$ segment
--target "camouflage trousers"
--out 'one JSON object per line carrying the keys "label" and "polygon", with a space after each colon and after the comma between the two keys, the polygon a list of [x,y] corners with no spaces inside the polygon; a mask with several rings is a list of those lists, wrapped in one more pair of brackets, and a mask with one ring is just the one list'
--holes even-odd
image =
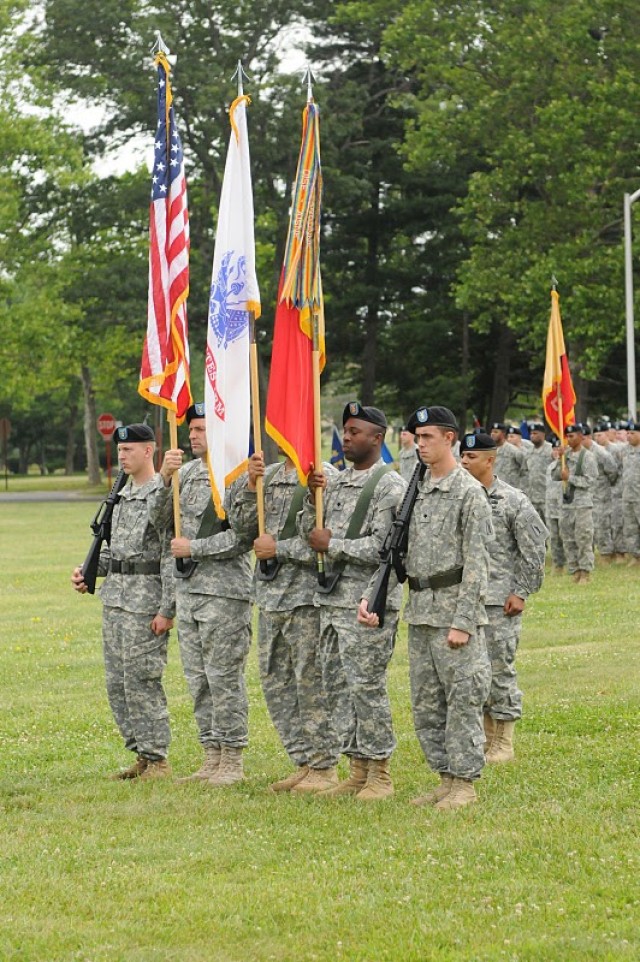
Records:
{"label": "camouflage trousers", "polygon": [[587,506],[583,507],[576,507],[563,505],[560,518],[560,533],[564,550],[567,560],[567,570],[571,574],[579,570],[588,572],[593,570],[594,564],[593,539],[594,541],[593,509]]}
{"label": "camouflage trousers", "polygon": [[448,773],[458,778],[477,779],[484,765],[484,744],[483,709],[490,692],[491,670],[486,648],[483,627],[478,627],[465,646],[454,650],[447,645],[448,628],[409,624],[409,666],[412,709],[416,733],[427,761],[433,772]]}
{"label": "camouflage trousers", "polygon": [[485,626],[485,639],[491,666],[491,685],[489,697],[484,708],[494,719],[504,721],[514,721],[522,718],[522,692],[518,689],[515,665],[515,659],[522,626],[522,616],[507,617],[502,606],[490,605],[485,607],[490,624]]}
{"label": "camouflage trousers", "polygon": [[251,641],[251,605],[249,601],[214,597],[184,592],[178,588],[176,595],[179,646],[184,673],[194,705],[194,713],[201,744],[206,747],[225,746],[244,749],[248,743],[248,703],[244,676],[244,672]]}
{"label": "camouflage trousers", "polygon": [[132,613],[116,607],[103,606],[103,649],[108,700],[116,723],[128,750],[138,753],[151,760],[167,757],[170,740],[169,716],[166,698],[162,683],[162,675],[167,662],[168,632],[155,636],[149,627],[154,614]]}
{"label": "camouflage trousers", "polygon": [[320,606],[320,652],[323,682],[331,714],[336,740],[333,747],[333,755],[341,753],[351,756],[370,759],[385,759],[391,756],[396,744],[393,729],[387,686],[387,668],[393,652],[397,622],[397,613],[388,610],[384,627],[372,629],[358,624],[355,610]]}
{"label": "camouflage trousers", "polygon": [[283,612],[259,612],[258,633],[258,650],[260,675],[266,703],[273,723],[287,753],[295,765],[321,769],[337,765],[338,755],[334,748],[336,739],[322,682],[322,672],[318,648],[320,624],[319,610],[307,605]]}
{"label": "camouflage trousers", "polygon": [[626,552],[640,558],[640,504],[636,501],[624,501],[622,506],[623,510],[623,520],[624,542]]}
{"label": "camouflage trousers", "polygon": [[606,501],[600,501],[595,498],[593,511],[594,529],[594,539],[595,545],[601,555],[611,555],[615,553],[613,534],[612,517],[612,508],[610,499]]}
{"label": "camouflage trousers", "polygon": [[552,559],[552,562],[555,567],[564,567],[566,563],[566,558],[560,533],[560,522],[558,518],[548,518],[546,522],[549,532],[549,540]]}
{"label": "camouflage trousers", "polygon": [[612,535],[615,552],[623,555],[626,551],[626,542],[624,532],[624,511],[621,493],[614,490],[614,495],[612,501]]}

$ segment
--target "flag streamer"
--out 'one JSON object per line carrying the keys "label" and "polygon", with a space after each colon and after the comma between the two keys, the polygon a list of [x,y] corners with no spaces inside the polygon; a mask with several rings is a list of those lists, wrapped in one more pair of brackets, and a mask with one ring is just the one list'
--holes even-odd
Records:
{"label": "flag streamer", "polygon": [[566,426],[575,423],[575,409],[576,397],[573,385],[566,352],[561,319],[558,293],[554,288],[551,292],[551,311],[547,338],[546,357],[542,394],[542,401],[545,418],[549,426],[562,441],[564,436]]}

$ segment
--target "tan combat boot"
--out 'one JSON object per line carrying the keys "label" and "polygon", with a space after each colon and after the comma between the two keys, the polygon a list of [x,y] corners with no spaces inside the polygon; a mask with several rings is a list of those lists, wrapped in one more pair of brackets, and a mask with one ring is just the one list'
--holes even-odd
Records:
{"label": "tan combat boot", "polygon": [[640,565],[640,556],[630,555],[627,563],[627,567],[635,567]]}
{"label": "tan combat boot", "polygon": [[310,768],[306,776],[295,785],[291,790],[292,794],[312,794],[325,793],[339,784],[337,772],[337,768],[335,766],[325,769],[316,769]]}
{"label": "tan combat boot", "polygon": [[581,573],[580,570],[578,570],[571,574],[572,579],[574,583],[579,583],[580,581],[580,577]]}
{"label": "tan combat boot", "polygon": [[135,762],[128,768],[120,772],[118,772],[109,776],[109,780],[127,780],[137,778],[143,774],[147,767],[148,763],[147,759],[140,755],[138,755]]}
{"label": "tan combat boot", "polygon": [[620,565],[626,563],[627,559],[625,553],[617,552],[614,556],[614,563]]}
{"label": "tan combat boot", "polygon": [[496,733],[496,720],[486,711],[483,716],[483,720],[485,739],[484,750],[485,754],[489,751]]}
{"label": "tan combat boot", "polygon": [[611,554],[601,554],[600,559],[601,564],[607,566],[612,564],[615,557],[615,555]]}
{"label": "tan combat boot", "polygon": [[577,581],[581,584],[588,584],[590,581],[590,574],[586,571],[582,570],[578,572],[578,577]]}
{"label": "tan combat boot", "polygon": [[215,773],[207,779],[207,784],[216,787],[225,787],[236,783],[244,779],[243,760],[242,756],[243,748],[235,748],[224,745],[221,748],[220,763]]}
{"label": "tan combat boot", "polygon": [[496,726],[496,733],[494,739],[490,748],[486,755],[486,762],[489,764],[503,763],[511,761],[515,758],[513,746],[513,739],[515,722],[498,720]]}
{"label": "tan combat boot", "polygon": [[394,789],[390,775],[390,758],[377,760],[369,758],[367,766],[367,777],[365,786],[357,793],[356,798],[359,801],[378,801],[393,795]]}
{"label": "tan combat boot", "polygon": [[210,778],[217,773],[220,764],[221,754],[221,748],[218,746],[206,746],[204,750],[205,752],[205,757],[200,769],[191,775],[177,779],[181,783],[205,780]]}
{"label": "tan combat boot", "polygon": [[366,786],[369,760],[350,756],[350,773],[347,779],[335,785],[327,790],[323,793],[326,797],[336,797],[350,795],[356,795]]}
{"label": "tan combat boot", "polygon": [[454,778],[452,786],[450,790],[436,805],[436,809],[442,811],[451,811],[469,805],[478,801],[473,782],[465,779],[458,778]]}
{"label": "tan combat boot", "polygon": [[310,770],[308,766],[304,765],[296,769],[291,775],[270,785],[270,791],[277,793],[288,792],[296,785],[306,777]]}
{"label": "tan combat boot", "polygon": [[160,759],[156,761],[147,760],[147,765],[144,771],[140,776],[140,781],[150,780],[154,780],[171,776],[171,767],[166,759]]}
{"label": "tan combat boot", "polygon": [[430,792],[425,795],[411,800],[410,804],[416,806],[431,805],[435,805],[448,795],[453,785],[454,777],[448,773],[440,773],[440,777],[441,781],[439,785]]}

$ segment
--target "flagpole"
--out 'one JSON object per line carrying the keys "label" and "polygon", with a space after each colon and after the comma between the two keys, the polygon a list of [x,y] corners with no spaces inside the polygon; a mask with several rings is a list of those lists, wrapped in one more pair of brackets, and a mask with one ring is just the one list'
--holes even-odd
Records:
{"label": "flagpole", "polygon": [[[312,349],[312,367],[314,414],[314,471],[321,471],[322,459],[321,419],[319,325],[318,310],[314,305],[312,312],[312,332],[313,336]],[[321,487],[317,487],[314,492],[316,517],[316,528],[324,528],[324,522],[323,491]],[[326,585],[326,576],[323,552],[317,552],[317,565],[318,581],[321,586]]]}
{"label": "flagpole", "polygon": [[[255,326],[255,312],[249,311],[250,329],[250,375],[254,449],[258,453],[262,453],[262,441],[258,360]],[[258,521],[258,531],[260,535],[265,534],[264,478],[259,475],[256,479],[256,494]]]}
{"label": "flagpole", "polygon": [[[180,499],[179,480],[179,474],[176,470],[172,475],[171,482],[172,486],[174,525],[175,538],[181,537]],[[170,447],[174,450],[178,448],[177,425],[176,414],[174,410],[167,411],[167,420],[169,425],[170,443]]]}

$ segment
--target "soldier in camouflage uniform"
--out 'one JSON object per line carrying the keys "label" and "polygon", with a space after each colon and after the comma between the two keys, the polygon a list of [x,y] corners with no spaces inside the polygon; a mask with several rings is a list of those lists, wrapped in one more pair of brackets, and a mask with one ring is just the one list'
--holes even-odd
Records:
{"label": "soldier in camouflage uniform", "polygon": [[594,566],[593,539],[593,492],[597,479],[597,464],[594,455],[583,446],[582,424],[568,425],[565,432],[569,449],[565,454],[565,468],[559,460],[553,467],[552,478],[565,482],[560,520],[560,532],[567,561],[567,568],[576,583],[588,583],[590,573]]}
{"label": "soldier in camouflage uniform", "polygon": [[400,447],[398,459],[398,471],[402,478],[408,483],[411,479],[417,463],[417,450],[414,437],[412,433],[406,429],[406,425],[403,425],[400,434]]}
{"label": "soldier in camouflage uniform", "polygon": [[547,476],[547,469],[552,459],[552,447],[550,442],[546,441],[544,423],[534,423],[531,428],[531,436],[532,448],[527,451],[527,488],[526,492],[537,513],[544,522],[545,519],[546,486]]}
{"label": "soldier in camouflage uniform", "polygon": [[498,476],[507,483],[522,490],[526,490],[527,482],[527,462],[525,450],[521,447],[508,443],[507,438],[508,427],[504,424],[496,421],[492,426],[490,434],[497,446],[497,451],[495,471]]}
{"label": "soldier in camouflage uniform", "polygon": [[629,421],[627,436],[629,445],[623,461],[623,511],[625,544],[630,566],[640,565],[640,422]]}
{"label": "soldier in camouflage uniform", "polygon": [[550,548],[554,573],[562,573],[566,564],[566,558],[560,534],[560,518],[562,506],[563,484],[561,480],[555,478],[555,465],[560,457],[560,441],[556,438],[552,446],[552,459],[546,470],[546,485],[545,518],[549,533]]}
{"label": "soldier in camouflage uniform", "polygon": [[[323,685],[318,646],[320,631],[320,613],[313,603],[317,579],[316,555],[296,531],[296,516],[307,490],[299,482],[295,464],[287,457],[283,463],[265,467],[262,453],[256,453],[250,458],[248,473],[243,478],[230,512],[231,527],[246,538],[252,539],[256,556],[255,598],[259,609],[258,634],[259,671],[268,710],[284,747],[296,768],[293,774],[271,785],[273,792],[310,792],[314,786],[337,784],[337,778],[332,775],[339,759],[334,749],[335,738]],[[256,491],[257,477],[264,477],[265,533],[259,536]],[[325,473],[330,476],[337,472],[330,464],[324,464]]]}
{"label": "soldier in camouflage uniform", "polygon": [[618,467],[614,458],[601,443],[594,443],[594,438],[605,435],[600,425],[594,426],[592,437],[589,425],[584,425],[583,443],[586,448],[593,453],[596,459],[598,470],[598,474],[594,490],[594,541],[603,563],[609,564],[613,561],[615,553],[614,548],[612,526],[612,487],[618,478]]}
{"label": "soldier in camouflage uniform", "polygon": [[[409,599],[403,616],[409,625],[409,660],[412,707],[417,736],[430,767],[441,776],[438,788],[414,801],[414,805],[430,804],[442,811],[458,809],[477,800],[474,784],[485,763],[484,749],[483,708],[490,693],[491,671],[483,630],[488,621],[484,605],[489,569],[488,543],[493,537],[490,505],[483,487],[456,463],[451,448],[459,430],[453,413],[444,407],[419,408],[408,422],[416,436],[420,457],[429,467],[420,485],[408,532],[408,550],[405,564],[409,585]],[[379,617],[368,612],[368,599],[364,597],[357,615],[361,623],[376,626]]]}
{"label": "soldier in camouflage uniform", "polygon": [[515,665],[515,659],[522,627],[522,614],[528,596],[540,590],[544,576],[545,548],[548,531],[526,495],[494,476],[495,443],[487,434],[471,435],[464,436],[461,446],[462,465],[486,489],[491,506],[495,538],[488,546],[491,562],[486,600],[486,610],[489,623],[484,629],[492,670],[491,691],[484,710],[486,762],[491,763],[509,762],[514,758],[513,737],[515,722],[522,717],[522,694],[518,687]]}
{"label": "soldier in camouflage uniform", "polygon": [[624,459],[629,446],[626,441],[626,432],[623,436],[610,422],[606,434],[607,443],[604,445],[616,462],[618,470],[618,477],[612,488],[612,536],[615,555],[614,560],[616,564],[624,564],[626,548],[623,525],[623,483],[622,479]]}
{"label": "soldier in camouflage uniform", "polygon": [[330,576],[340,575],[330,594],[317,589],[314,601],[320,612],[320,648],[324,685],[330,705],[336,737],[333,753],[346,753],[350,762],[350,777],[335,787],[328,786],[327,795],[353,795],[360,801],[376,801],[392,794],[390,760],[395,744],[387,686],[387,668],[392,655],[401,598],[400,586],[390,593],[389,616],[384,627],[371,632],[357,623],[356,608],[369,581],[379,565],[379,552],[405,487],[404,480],[381,459],[381,449],[387,424],[383,411],[351,402],[343,411],[343,450],[352,467],[328,479],[315,472],[309,478],[310,490],[326,485],[324,504],[324,528],[316,528],[315,505],[306,497],[299,529],[314,551],[324,553]]}
{"label": "soldier in camouflage uniform", "polygon": [[[167,659],[168,637],[174,615],[173,585],[170,571],[172,563],[166,530],[152,521],[149,514],[149,496],[156,483],[153,461],[156,437],[146,424],[134,424],[115,430],[114,439],[118,444],[118,458],[129,479],[121,491],[113,512],[110,546],[102,545],[98,574],[106,577],[100,591],[103,608],[103,645],[108,699],[114,718],[128,750],[136,753],[136,762],[112,778],[149,780],[168,776],[170,772],[167,756],[170,740],[169,716],[162,678]],[[79,593],[87,592],[80,566],[72,574],[72,584]]]}
{"label": "soldier in camouflage uniform", "polygon": [[[179,448],[166,451],[155,495],[153,515],[166,521],[172,514],[171,477],[179,469],[181,536],[170,541],[172,554],[177,559],[175,583],[179,646],[185,676],[194,704],[194,713],[205,758],[201,768],[186,780],[202,780],[215,787],[230,785],[244,778],[242,753],[248,742],[248,705],[244,674],[251,638],[251,582],[250,541],[244,540],[217,518],[213,509],[207,455],[206,429],[203,404],[195,404],[187,412],[191,450],[196,459],[181,467],[183,453]],[[235,495],[233,487],[226,492],[225,509],[227,513]]]}

